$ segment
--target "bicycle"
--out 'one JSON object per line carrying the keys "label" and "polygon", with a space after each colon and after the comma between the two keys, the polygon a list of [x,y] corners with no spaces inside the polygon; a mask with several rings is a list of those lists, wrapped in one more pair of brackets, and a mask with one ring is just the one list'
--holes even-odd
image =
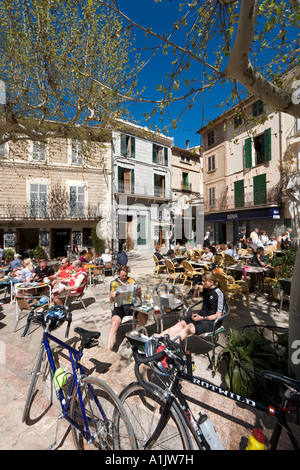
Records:
{"label": "bicycle", "polygon": [[[90,348],[98,345],[99,332],[90,331],[77,327],[74,331],[80,335],[80,347],[76,349],[52,335],[51,332],[67,321],[65,337],[68,338],[72,317],[65,307],[57,306],[50,309],[43,315],[29,315],[22,338],[26,335],[32,321],[36,322],[43,327],[43,332],[41,344],[34,369],[22,417],[22,423],[29,419],[29,413],[38,391],[37,384],[38,379],[42,376],[44,382],[50,371],[51,391],[53,384],[62,411],[58,417],[55,441],[48,447],[49,451],[55,446],[57,438],[60,420],[64,418],[71,424],[73,438],[76,449],[81,450],[92,448],[100,450],[131,450],[137,448],[132,427],[123,406],[117,396],[109,386],[98,378],[87,377],[80,362],[83,355],[84,348]],[[56,366],[50,342],[55,343],[68,352],[73,373],[68,374],[61,368]]]}
{"label": "bicycle", "polygon": [[[193,441],[199,449],[210,450],[225,449],[211,425],[209,432],[205,432],[207,424],[212,425],[200,411],[198,421],[194,416],[185,398],[180,389],[180,383],[184,381],[199,386],[252,408],[267,412],[275,417],[275,424],[269,446],[270,450],[276,449],[283,428],[285,429],[295,450],[300,450],[300,445],[294,436],[286,420],[290,401],[296,396],[300,397],[300,381],[294,380],[269,371],[263,371],[262,375],[266,378],[285,385],[286,389],[281,405],[277,408],[257,402],[215,385],[201,378],[185,372],[185,370],[191,370],[189,361],[181,356],[180,345],[175,337],[172,341],[166,334],[163,338],[149,338],[138,329],[126,335],[132,348],[135,365],[135,372],[137,380],[126,387],[121,393],[119,397],[124,406],[133,427],[139,450],[193,450]],[[156,375],[164,376],[167,380],[163,387],[159,387],[143,378],[139,369],[142,364],[150,366]]]}

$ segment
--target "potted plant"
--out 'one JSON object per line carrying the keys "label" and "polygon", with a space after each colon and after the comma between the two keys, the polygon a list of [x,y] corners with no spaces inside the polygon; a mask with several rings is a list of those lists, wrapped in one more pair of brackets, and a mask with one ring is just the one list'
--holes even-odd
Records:
{"label": "potted plant", "polygon": [[42,259],[46,259],[46,254],[44,250],[41,246],[36,246],[32,253],[32,254],[36,261],[40,261]]}
{"label": "potted plant", "polygon": [[14,258],[15,253],[13,249],[9,248],[5,250],[5,264],[8,265]]}
{"label": "potted plant", "polygon": [[91,238],[92,244],[94,251],[95,254],[101,254],[104,252],[105,246],[105,241],[103,238],[99,238],[98,234],[97,233],[97,228],[95,225],[92,229],[91,234]]}
{"label": "potted plant", "polygon": [[274,299],[279,301],[281,297],[280,291],[281,291],[280,285],[278,281],[281,279],[291,279],[293,274],[295,262],[297,251],[294,247],[281,252],[279,256],[274,256],[272,260],[270,261],[270,265],[274,268],[275,272],[276,282],[272,288],[272,294]]}
{"label": "potted plant", "polygon": [[225,361],[227,368],[225,379],[227,387],[234,392],[243,396],[256,399],[269,398],[272,393],[272,386],[259,375],[262,370],[268,370],[282,374],[287,376],[287,334],[285,330],[275,327],[262,327],[254,325],[241,332],[236,329],[231,329],[226,347],[221,352],[218,357],[218,368],[221,361]]}

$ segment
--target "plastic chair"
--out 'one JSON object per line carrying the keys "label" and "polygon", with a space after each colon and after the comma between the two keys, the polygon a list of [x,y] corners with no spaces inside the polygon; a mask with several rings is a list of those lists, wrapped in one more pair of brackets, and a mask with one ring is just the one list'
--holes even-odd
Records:
{"label": "plastic chair", "polygon": [[282,311],[283,302],[284,298],[288,300],[290,300],[291,284],[291,279],[279,279],[280,288],[281,288],[280,306],[279,313],[283,312]]}
{"label": "plastic chair", "polygon": [[247,282],[242,280],[235,281],[233,277],[215,272],[215,276],[216,276],[219,283],[220,288],[225,295],[228,303],[233,299],[234,301],[238,300],[236,296],[240,294],[246,298],[247,308],[249,312],[250,310],[249,288]]}
{"label": "plastic chair", "polygon": [[[212,370],[212,375],[215,376],[216,366],[216,347],[218,340],[220,334],[225,332],[225,328],[223,324],[223,320],[229,315],[230,311],[229,305],[226,301],[225,303],[222,316],[214,321],[212,331],[210,332],[203,333],[199,335],[190,335],[184,342],[184,348],[186,353],[188,345],[188,338],[194,337],[199,338],[210,344],[212,347],[211,357],[210,358],[208,351],[207,354]],[[202,308],[198,306],[203,303],[202,299],[195,304],[189,307],[186,313],[189,317],[193,313],[197,313]]]}
{"label": "plastic chair", "polygon": [[184,279],[183,286],[185,285],[186,281],[190,282],[192,288],[193,282],[193,277],[196,275],[202,274],[204,273],[204,269],[202,268],[194,268],[190,262],[184,260],[182,263],[182,264],[184,268]]}
{"label": "plastic chair", "polygon": [[172,261],[167,259],[166,261],[167,265],[168,272],[169,276],[167,282],[169,283],[173,278],[173,285],[175,285],[176,279],[181,278],[183,277],[183,273],[181,268],[176,268],[173,263]]}
{"label": "plastic chair", "polygon": [[153,257],[155,264],[154,275],[155,273],[158,277],[158,274],[167,272],[167,266],[164,264],[160,264],[156,256],[154,254]]}

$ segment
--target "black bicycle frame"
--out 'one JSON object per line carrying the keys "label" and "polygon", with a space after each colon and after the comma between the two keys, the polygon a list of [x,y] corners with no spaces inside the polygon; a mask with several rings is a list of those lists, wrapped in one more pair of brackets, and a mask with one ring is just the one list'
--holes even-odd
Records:
{"label": "black bicycle frame", "polygon": [[182,380],[193,384],[226,397],[234,401],[242,403],[249,407],[254,408],[267,413],[276,418],[276,422],[274,428],[270,442],[270,450],[275,450],[276,448],[283,428],[285,429],[295,450],[300,450],[299,444],[293,435],[286,421],[286,416],[288,412],[288,404],[291,397],[291,392],[287,390],[280,408],[275,408],[242,396],[231,391],[222,388],[200,377],[190,375],[179,369],[176,373],[176,377],[174,383],[176,391],[175,394],[178,398],[182,409],[186,412],[186,417],[191,424],[198,436],[199,435],[197,429],[198,427],[185,399],[182,394],[177,384]]}

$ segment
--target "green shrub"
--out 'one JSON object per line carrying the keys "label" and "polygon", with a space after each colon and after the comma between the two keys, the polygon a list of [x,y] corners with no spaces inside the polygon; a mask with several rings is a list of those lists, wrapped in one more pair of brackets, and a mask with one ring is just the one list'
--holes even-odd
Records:
{"label": "green shrub", "polygon": [[15,251],[13,249],[9,248],[5,250],[5,260],[6,264],[7,264],[13,260],[14,259]]}
{"label": "green shrub", "polygon": [[250,326],[244,333],[240,333],[237,329],[231,329],[226,347],[222,351],[219,355],[218,360],[218,365],[223,359],[227,365],[227,372],[225,378],[227,387],[234,392],[245,397],[261,400],[269,400],[276,401],[276,395],[277,391],[274,388],[274,384],[260,376],[261,370],[269,370],[280,374],[287,375],[287,333],[279,333],[273,332],[275,339],[270,340],[265,337],[265,332],[268,327],[259,329]]}

